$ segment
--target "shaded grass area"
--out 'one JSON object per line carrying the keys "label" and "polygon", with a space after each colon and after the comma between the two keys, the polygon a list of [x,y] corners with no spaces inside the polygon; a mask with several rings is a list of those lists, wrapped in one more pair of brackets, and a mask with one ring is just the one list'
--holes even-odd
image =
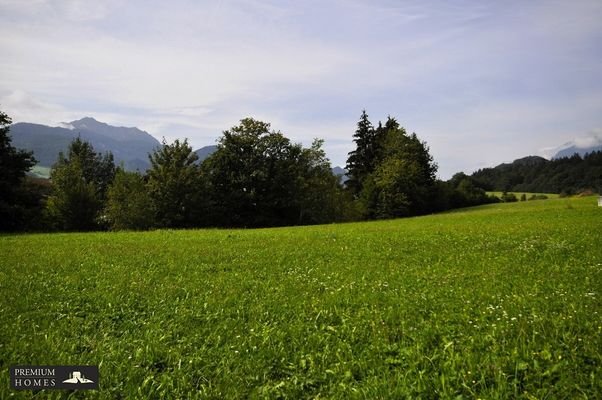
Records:
{"label": "shaded grass area", "polygon": [[602,233],[602,213],[593,197],[491,205],[428,217],[365,223],[254,230],[206,230],[0,236],[0,343],[0,398],[30,398],[32,393],[9,390],[8,366],[16,364],[100,364],[100,391],[83,393],[39,392],[33,398],[371,398],[594,398],[602,392]]}

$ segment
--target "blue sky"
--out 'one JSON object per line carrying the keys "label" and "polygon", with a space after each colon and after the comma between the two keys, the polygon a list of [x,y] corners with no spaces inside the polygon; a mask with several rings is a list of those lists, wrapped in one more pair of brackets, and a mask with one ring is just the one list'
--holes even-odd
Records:
{"label": "blue sky", "polygon": [[267,121],[293,139],[308,145],[314,137],[322,138],[333,165],[344,165],[347,153],[353,149],[352,135],[362,109],[366,109],[374,123],[394,115],[402,125],[428,143],[443,178],[532,154],[549,156],[562,144],[602,142],[602,11],[601,1],[266,1],[152,1],[0,0],[0,108],[16,120],[54,125],[87,116],[116,125],[137,126],[160,138],[172,139],[187,137],[195,148],[214,143],[223,131],[248,115]]}

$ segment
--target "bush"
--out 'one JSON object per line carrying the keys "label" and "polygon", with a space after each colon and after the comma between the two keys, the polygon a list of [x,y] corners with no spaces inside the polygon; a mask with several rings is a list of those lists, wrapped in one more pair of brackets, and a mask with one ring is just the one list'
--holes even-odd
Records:
{"label": "bush", "polygon": [[592,196],[596,194],[593,190],[589,189],[585,189],[581,191],[580,191],[577,196],[580,197],[585,197]]}
{"label": "bush", "polygon": [[548,199],[548,196],[541,194],[532,194],[528,199],[529,201],[534,200],[543,200]]}
{"label": "bush", "polygon": [[504,192],[501,197],[502,202],[517,202],[518,200],[515,194],[513,193],[508,193]]}

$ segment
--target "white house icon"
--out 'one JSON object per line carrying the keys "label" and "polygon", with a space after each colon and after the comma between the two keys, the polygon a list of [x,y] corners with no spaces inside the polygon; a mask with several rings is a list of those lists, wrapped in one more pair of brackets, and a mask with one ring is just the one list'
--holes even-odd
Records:
{"label": "white house icon", "polygon": [[69,379],[64,380],[63,383],[95,383],[91,380],[86,378],[82,375],[80,371],[73,371],[75,372],[69,374]]}

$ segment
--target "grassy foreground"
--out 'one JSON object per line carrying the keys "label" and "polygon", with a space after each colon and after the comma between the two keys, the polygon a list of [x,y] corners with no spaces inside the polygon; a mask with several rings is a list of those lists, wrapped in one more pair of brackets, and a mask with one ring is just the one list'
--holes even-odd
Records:
{"label": "grassy foreground", "polygon": [[[212,230],[0,236],[0,398],[253,398],[596,398],[602,391],[602,211],[591,197],[489,205],[459,212],[402,220],[323,226],[254,230]],[[16,392],[9,390],[8,366],[15,364],[100,364],[100,390],[85,392]]]}

